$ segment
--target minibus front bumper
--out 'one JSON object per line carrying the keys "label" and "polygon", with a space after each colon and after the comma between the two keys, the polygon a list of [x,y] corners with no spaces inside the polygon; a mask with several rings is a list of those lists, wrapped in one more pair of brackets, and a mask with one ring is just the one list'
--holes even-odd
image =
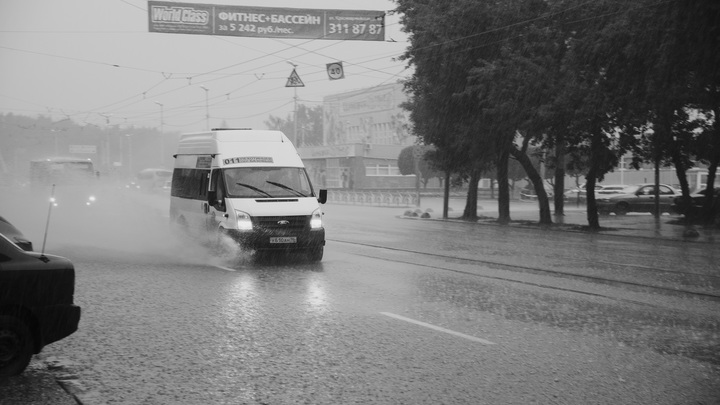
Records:
{"label": "minibus front bumper", "polygon": [[260,230],[247,231],[233,230],[226,230],[227,234],[244,249],[253,250],[305,250],[320,247],[325,245],[325,231],[323,227],[316,229],[310,229],[300,232],[271,232]]}

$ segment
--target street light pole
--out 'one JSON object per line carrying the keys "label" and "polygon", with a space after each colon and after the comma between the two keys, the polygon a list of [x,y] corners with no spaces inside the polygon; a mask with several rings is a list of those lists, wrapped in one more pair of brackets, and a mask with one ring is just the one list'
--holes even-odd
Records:
{"label": "street light pole", "polygon": [[132,146],[132,134],[128,134],[124,135],[128,138],[128,168],[129,174],[131,177],[133,173],[132,164],[133,157]]}
{"label": "street light pole", "polygon": [[[294,104],[294,116],[293,120],[294,125],[293,134],[293,144],[295,144],[299,147],[297,133],[297,115],[298,111],[297,104],[298,97],[297,96],[297,87],[294,87],[294,98],[293,96]],[[293,66],[294,70],[299,66],[291,61],[287,61],[287,63]]]}
{"label": "street light pole", "polygon": [[206,130],[210,130],[209,119],[210,118],[209,111],[208,96],[209,98],[209,89],[204,86],[199,86],[205,91],[206,95]]}
{"label": "street light pole", "polygon": [[162,103],[155,101],[155,105],[156,104],[160,106],[160,144],[161,158],[160,162],[163,169],[165,166],[165,159],[164,140],[164,136],[163,138],[164,132],[164,106]]}

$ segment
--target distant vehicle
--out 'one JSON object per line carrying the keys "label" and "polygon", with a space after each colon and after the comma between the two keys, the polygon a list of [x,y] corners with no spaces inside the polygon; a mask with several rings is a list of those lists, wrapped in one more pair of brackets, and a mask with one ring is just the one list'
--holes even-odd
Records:
{"label": "distant vehicle", "polygon": [[153,168],[149,168],[141,171],[137,174],[135,183],[140,190],[147,191],[160,191],[166,183],[167,181],[171,180],[173,172],[170,170]]}
{"label": "distant vehicle", "polygon": [[97,174],[94,169],[93,162],[89,159],[84,159],[68,157],[55,157],[51,158],[32,160],[30,163],[30,181],[32,186],[45,186],[55,184],[82,184],[95,180]]}
{"label": "distant vehicle", "polygon": [[625,193],[628,188],[633,186],[627,185],[602,185],[598,187],[600,188],[596,188],[596,194],[598,195],[617,194],[621,194]]}
{"label": "distant vehicle", "polygon": [[[572,202],[574,201],[581,202],[586,202],[586,184],[583,184],[578,187],[564,192],[564,200]],[[595,187],[596,192],[603,187],[597,184]]]}
{"label": "distant vehicle", "polygon": [[[707,189],[704,189],[690,195],[690,204],[683,204],[682,196],[675,197],[669,211],[673,213],[685,216],[686,218],[693,219],[700,215],[704,206],[707,193]],[[714,188],[713,204],[712,209],[716,222],[720,220],[720,188]]]}
{"label": "distant vehicle", "polygon": [[242,247],[258,252],[277,251],[303,251],[311,261],[318,262],[323,258],[325,235],[320,204],[326,203],[326,190],[315,190],[297,151],[288,138],[280,131],[229,129],[182,135],[175,160],[170,201],[170,218],[174,222],[193,231],[217,232],[229,236]]}
{"label": "distant vehicle", "polygon": [[4,235],[13,242],[21,248],[26,251],[33,251],[33,246],[32,242],[25,237],[20,230],[13,225],[6,219],[0,215],[0,234]]}
{"label": "distant vehicle", "polygon": [[45,346],[69,336],[78,329],[81,312],[81,308],[74,304],[75,272],[72,262],[63,257],[25,251],[4,234],[0,234],[0,378],[17,375],[23,372],[29,363],[33,354],[39,353]]}
{"label": "distant vehicle", "polygon": [[132,180],[125,184],[125,188],[129,190],[138,190],[140,189],[140,185],[138,184],[136,180]]}
{"label": "distant vehicle", "polygon": [[[527,184],[520,192],[520,200],[535,201],[539,198],[538,197],[532,184]],[[545,184],[545,191],[549,199],[553,199],[553,191],[552,186]]]}
{"label": "distant vehicle", "polygon": [[89,159],[66,157],[57,157],[30,161],[30,184],[36,190],[47,190],[49,196],[51,186],[55,186],[55,202],[58,208],[92,206],[97,203],[98,179],[98,173],[94,169],[93,162]]}
{"label": "distant vehicle", "polygon": [[[615,213],[617,215],[624,215],[630,212],[636,212],[653,213],[655,209],[655,184],[643,184],[629,187],[622,194],[603,195],[599,195],[596,201],[599,214]],[[678,191],[668,185],[660,184],[659,189],[660,213],[670,212],[670,208],[675,198],[681,194]]]}
{"label": "distant vehicle", "polygon": [[[564,199],[571,202],[574,201],[584,202],[587,200],[586,189],[585,190],[586,185],[583,184],[577,188],[569,190],[564,193]],[[632,186],[626,185],[606,185],[596,184],[595,189],[595,195],[604,194],[619,194],[624,192],[627,188]]]}

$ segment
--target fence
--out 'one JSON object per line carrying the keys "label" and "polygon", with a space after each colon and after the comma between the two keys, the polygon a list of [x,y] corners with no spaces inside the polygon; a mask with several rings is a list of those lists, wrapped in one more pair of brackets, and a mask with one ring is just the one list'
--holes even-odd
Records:
{"label": "fence", "polygon": [[360,205],[383,206],[387,206],[408,207],[417,205],[417,196],[415,193],[394,191],[365,191],[343,190],[328,190],[328,202],[333,203]]}

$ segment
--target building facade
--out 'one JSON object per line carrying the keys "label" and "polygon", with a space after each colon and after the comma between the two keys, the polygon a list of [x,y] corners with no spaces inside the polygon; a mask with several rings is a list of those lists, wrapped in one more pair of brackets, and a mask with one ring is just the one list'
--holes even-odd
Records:
{"label": "building facade", "polygon": [[415,176],[402,176],[398,170],[397,159],[402,149],[412,145],[417,141],[410,128],[407,113],[400,106],[407,98],[400,83],[389,84],[325,97],[323,101],[323,146],[300,147],[298,151],[314,183],[323,188],[333,189],[382,190],[413,188],[415,184]]}

